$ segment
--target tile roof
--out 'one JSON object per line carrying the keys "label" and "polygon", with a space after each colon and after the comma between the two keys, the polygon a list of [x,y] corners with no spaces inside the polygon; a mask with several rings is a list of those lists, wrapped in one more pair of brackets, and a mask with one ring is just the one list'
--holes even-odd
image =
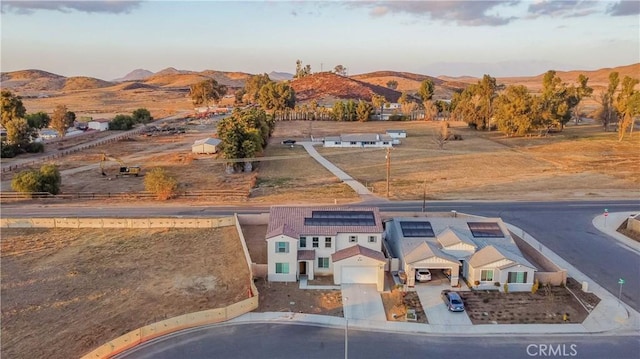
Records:
{"label": "tile roof", "polygon": [[[468,263],[472,266],[476,268],[505,259],[509,260],[518,264],[530,267],[535,269],[537,267],[534,266],[525,259],[522,256],[500,247],[491,245],[488,245],[471,255]],[[501,269],[512,265],[510,264],[500,267]]]}
{"label": "tile roof", "polygon": [[432,244],[425,241],[422,242],[412,250],[405,254],[404,258],[406,263],[410,264],[431,258],[436,257],[441,259],[459,264],[456,258],[450,255],[443,252],[438,248]]}
{"label": "tile roof", "polygon": [[[266,237],[267,239],[276,236],[284,234],[295,239],[305,235],[320,235],[334,236],[340,233],[383,233],[383,228],[378,209],[377,207],[359,207],[355,208],[347,207],[287,207],[273,206],[270,210],[269,222]],[[313,225],[305,225],[305,218],[310,218],[314,211],[369,211],[373,213],[374,221],[375,224],[371,226],[359,225],[325,226]]]}
{"label": "tile roof", "polygon": [[470,238],[460,231],[448,225],[444,230],[437,234],[436,238],[439,244],[444,248],[455,245],[461,243],[465,243],[477,248],[477,246]]}
{"label": "tile roof", "polygon": [[298,250],[297,255],[297,260],[315,260],[315,250]]}
{"label": "tile roof", "polygon": [[383,262],[386,260],[382,253],[359,245],[355,245],[338,251],[332,254],[332,262],[337,262],[357,255],[361,255]]}

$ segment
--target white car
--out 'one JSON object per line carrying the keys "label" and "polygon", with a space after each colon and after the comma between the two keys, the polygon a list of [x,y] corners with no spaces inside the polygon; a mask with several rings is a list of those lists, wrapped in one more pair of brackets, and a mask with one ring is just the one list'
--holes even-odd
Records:
{"label": "white car", "polygon": [[420,282],[424,282],[429,281],[432,279],[430,271],[427,269],[416,269],[415,272],[415,277],[416,281]]}

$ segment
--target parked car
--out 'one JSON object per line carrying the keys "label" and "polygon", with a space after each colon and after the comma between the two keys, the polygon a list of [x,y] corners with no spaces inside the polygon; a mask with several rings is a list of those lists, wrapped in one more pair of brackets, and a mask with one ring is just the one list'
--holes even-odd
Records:
{"label": "parked car", "polygon": [[443,291],[442,294],[445,304],[449,311],[456,312],[462,312],[465,310],[463,301],[459,294],[455,292],[449,291]]}
{"label": "parked car", "polygon": [[291,139],[287,139],[282,141],[282,144],[287,145],[293,145],[297,142],[296,141]]}
{"label": "parked car", "polygon": [[415,272],[415,277],[416,281],[420,282],[424,282],[432,280],[431,273],[428,269],[416,269]]}

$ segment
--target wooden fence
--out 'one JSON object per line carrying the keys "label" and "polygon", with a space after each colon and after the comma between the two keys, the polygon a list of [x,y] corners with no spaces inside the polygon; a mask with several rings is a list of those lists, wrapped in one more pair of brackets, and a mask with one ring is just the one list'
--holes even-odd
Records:
{"label": "wooden fence", "polygon": [[[56,195],[46,192],[25,193],[13,192],[0,192],[0,202],[14,201],[36,199],[52,199],[75,200],[98,200],[111,199],[120,200],[143,199],[153,199],[157,196],[150,192],[114,192],[110,193],[82,192],[64,193]],[[176,193],[175,198],[196,198],[200,199],[219,198],[223,198],[244,199],[248,198],[250,191],[246,190],[209,190],[205,191],[186,191]]]}

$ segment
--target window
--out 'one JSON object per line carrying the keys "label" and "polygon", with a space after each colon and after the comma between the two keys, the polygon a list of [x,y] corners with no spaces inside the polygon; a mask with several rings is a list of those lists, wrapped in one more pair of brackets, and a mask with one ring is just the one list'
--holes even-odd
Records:
{"label": "window", "polygon": [[357,145],[357,142],[353,141],[351,141],[350,144],[353,145]]}
{"label": "window", "polygon": [[325,237],[325,248],[331,248],[332,244],[332,238],[330,237]]}
{"label": "window", "polygon": [[486,282],[490,282],[493,281],[493,270],[481,270],[481,277],[480,281]]}
{"label": "window", "polygon": [[312,240],[312,247],[314,248],[318,248],[319,246],[319,237],[313,237]]}
{"label": "window", "polygon": [[307,244],[306,246],[306,237],[300,237],[300,248],[306,248]]}
{"label": "window", "polygon": [[349,236],[349,241],[350,243],[354,243],[357,242],[357,236]]}
{"label": "window", "polygon": [[377,240],[376,236],[369,236],[368,238],[368,242],[371,243],[375,243]]}
{"label": "window", "polygon": [[387,145],[390,143],[387,141],[383,141],[383,145]]}
{"label": "window", "polygon": [[336,141],[335,143],[336,145],[340,145],[342,143],[340,141]]}
{"label": "window", "polygon": [[276,263],[276,273],[279,274],[289,274],[289,263]]}
{"label": "window", "polygon": [[319,257],[318,260],[318,268],[329,268],[329,258],[327,257]]}
{"label": "window", "polygon": [[527,272],[508,272],[508,283],[526,283],[527,281]]}
{"label": "window", "polygon": [[287,242],[276,242],[276,253],[289,253],[289,243]]}

